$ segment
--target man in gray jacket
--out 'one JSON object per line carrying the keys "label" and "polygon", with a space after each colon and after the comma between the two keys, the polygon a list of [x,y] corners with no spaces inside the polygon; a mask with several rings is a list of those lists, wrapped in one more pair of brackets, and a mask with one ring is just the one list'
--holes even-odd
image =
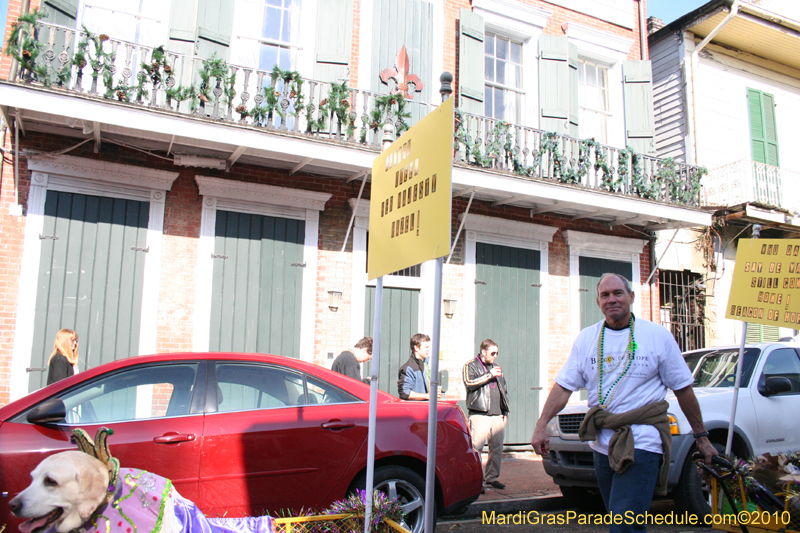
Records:
{"label": "man in gray jacket", "polygon": [[509,410],[507,387],[500,365],[495,364],[499,351],[498,344],[491,339],[485,339],[480,345],[480,352],[463,367],[463,379],[467,392],[467,405],[469,416],[469,422],[473,448],[480,454],[488,438],[489,449],[488,458],[484,474],[484,485],[503,490],[506,486],[497,480],[500,473],[504,441],[504,431]]}

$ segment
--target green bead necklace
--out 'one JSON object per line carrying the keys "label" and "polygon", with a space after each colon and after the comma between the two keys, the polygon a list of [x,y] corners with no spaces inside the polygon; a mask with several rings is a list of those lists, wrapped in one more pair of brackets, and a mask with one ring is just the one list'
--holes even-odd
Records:
{"label": "green bead necklace", "polygon": [[[611,402],[621,383],[626,376],[631,366],[635,352],[638,347],[634,338],[634,319],[632,313],[629,322],[629,330],[630,328],[628,343],[624,354],[620,361],[626,360],[626,365],[623,371],[614,381],[604,397],[603,392],[604,341],[605,323],[601,326],[601,331],[598,338],[597,351],[597,366],[598,402],[600,407],[606,409]],[[618,362],[611,370],[619,366]]]}

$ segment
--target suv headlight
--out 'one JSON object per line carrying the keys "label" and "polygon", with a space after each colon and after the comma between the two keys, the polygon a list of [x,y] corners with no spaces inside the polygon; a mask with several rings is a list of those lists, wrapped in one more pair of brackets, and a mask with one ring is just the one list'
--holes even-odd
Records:
{"label": "suv headlight", "polygon": [[680,435],[679,427],[678,424],[677,419],[674,415],[670,414],[668,414],[670,433],[672,435]]}
{"label": "suv headlight", "polygon": [[556,437],[560,436],[558,426],[558,414],[549,421],[546,427],[547,432],[548,436],[552,437]]}

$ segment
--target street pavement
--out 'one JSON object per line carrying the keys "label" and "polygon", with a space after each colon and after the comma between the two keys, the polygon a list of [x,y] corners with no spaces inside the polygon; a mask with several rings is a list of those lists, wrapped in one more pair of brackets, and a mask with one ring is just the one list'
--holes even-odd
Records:
{"label": "street pavement", "polygon": [[[507,486],[503,490],[490,488],[461,515],[441,517],[437,522],[437,530],[455,533],[493,533],[507,528],[516,532],[523,531],[554,533],[607,533],[609,525],[597,524],[582,525],[575,517],[584,513],[575,507],[576,502],[564,498],[550,476],[545,473],[541,457],[531,451],[504,453],[499,480]],[[707,527],[676,523],[672,525],[648,523],[647,530],[653,533],[707,533],[715,531]],[[660,499],[653,502],[649,513],[662,516],[678,514],[671,499]],[[493,512],[496,518],[500,515],[526,517],[527,523],[507,523],[502,525],[497,521],[491,522]],[[485,453],[483,459],[485,465],[486,457]],[[539,521],[531,523],[531,519]]]}
{"label": "street pavement", "polygon": [[[499,480],[507,486],[503,490],[487,487],[486,493],[482,494],[478,500],[469,506],[464,514],[456,518],[461,519],[479,517],[484,511],[488,512],[505,513],[521,511],[536,510],[544,512],[564,508],[568,505],[550,476],[545,473],[541,457],[531,451],[504,453]],[[486,461],[486,453],[483,457],[484,466]]]}

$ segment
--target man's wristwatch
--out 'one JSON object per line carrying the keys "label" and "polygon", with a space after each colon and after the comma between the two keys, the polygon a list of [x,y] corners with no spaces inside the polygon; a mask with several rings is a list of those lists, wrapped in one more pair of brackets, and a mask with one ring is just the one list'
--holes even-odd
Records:
{"label": "man's wristwatch", "polygon": [[708,437],[709,436],[709,432],[707,431],[701,431],[703,432],[694,433],[693,436],[696,440],[697,439],[704,437]]}

